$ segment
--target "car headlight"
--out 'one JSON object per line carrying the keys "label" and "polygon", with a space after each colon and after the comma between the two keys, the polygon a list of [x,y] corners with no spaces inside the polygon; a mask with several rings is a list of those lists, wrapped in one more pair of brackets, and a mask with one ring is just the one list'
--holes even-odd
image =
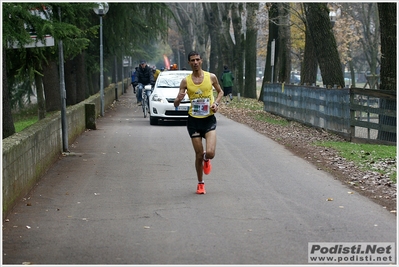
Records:
{"label": "car headlight", "polygon": [[158,94],[154,94],[152,97],[152,101],[160,102],[163,103],[163,101],[164,103],[163,98],[161,98]]}

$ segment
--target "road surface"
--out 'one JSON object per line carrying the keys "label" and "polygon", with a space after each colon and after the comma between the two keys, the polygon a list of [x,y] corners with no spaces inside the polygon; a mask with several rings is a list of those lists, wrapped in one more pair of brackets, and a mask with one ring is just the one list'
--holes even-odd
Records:
{"label": "road surface", "polygon": [[40,181],[30,195],[20,201],[8,217],[3,219],[3,264],[262,264],[308,264],[308,242],[396,242],[396,216],[364,197],[354,192],[329,175],[319,170],[304,160],[295,156],[279,144],[247,127],[217,114],[218,123],[216,157],[212,160],[213,170],[205,179],[207,195],[196,195],[196,176],[194,168],[194,152],[184,123],[164,124],[152,127],[137,105],[133,94],[129,91],[97,121],[97,130],[84,132],[69,148],[71,153],[61,158]]}

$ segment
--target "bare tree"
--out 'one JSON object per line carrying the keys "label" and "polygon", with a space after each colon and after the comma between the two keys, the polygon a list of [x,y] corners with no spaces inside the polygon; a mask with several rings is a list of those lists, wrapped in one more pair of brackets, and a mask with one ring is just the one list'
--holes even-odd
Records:
{"label": "bare tree", "polygon": [[[179,30],[182,35],[182,39],[185,52],[186,56],[190,51],[195,50],[200,53],[205,60],[203,65],[206,70],[208,67],[207,54],[206,48],[208,37],[207,27],[204,23],[203,8],[201,3],[191,2],[193,3],[168,3],[168,5],[172,11],[175,17],[176,24]],[[187,61],[187,58],[183,59]]]}
{"label": "bare tree", "polygon": [[316,51],[310,32],[309,27],[306,27],[305,34],[305,48],[303,62],[301,69],[301,79],[300,84],[309,85],[316,84],[317,76],[318,63],[317,58]]}
{"label": "bare tree", "polygon": [[278,81],[282,83],[284,82],[288,83],[290,82],[291,64],[291,53],[290,30],[290,22],[289,24],[290,16],[290,11],[289,13],[290,8],[289,3],[278,3],[278,15],[279,13],[278,19],[279,23],[278,32],[279,43],[278,60],[278,69],[277,73]]}
{"label": "bare tree", "polygon": [[315,49],[318,62],[320,69],[323,82],[327,87],[331,87],[335,86],[342,88],[345,86],[344,79],[336,43],[329,17],[329,10],[326,3],[304,3],[307,22],[307,26],[309,29]]}
{"label": "bare tree", "polygon": [[233,3],[231,9],[231,13],[232,21],[234,36],[235,44],[233,52],[234,57],[233,64],[235,76],[236,77],[235,86],[233,86],[233,94],[239,93],[243,94],[244,90],[244,59],[243,61],[244,55],[244,48],[245,40],[243,27],[242,16],[244,8],[242,3]]}
{"label": "bare tree", "polygon": [[212,3],[204,2],[203,4],[204,16],[205,20],[204,21],[208,28],[209,33],[210,37],[210,46],[209,67],[209,71],[213,73],[220,73],[221,68],[221,64],[217,64],[221,61],[221,43],[222,37],[221,39],[220,25],[222,24],[219,12],[219,3]]}
{"label": "bare tree", "polygon": [[[262,87],[263,88],[265,83],[272,82],[276,81],[276,74],[274,73],[272,78],[271,50],[271,45],[274,39],[277,42],[275,46],[275,53],[277,52],[278,55],[279,46],[278,39],[278,5],[274,3],[272,4],[268,4],[269,14],[269,35],[267,47],[267,52],[264,76]],[[276,58],[275,56],[273,64],[275,65],[276,63]]]}
{"label": "bare tree", "polygon": [[3,78],[2,80],[3,84],[2,95],[2,119],[3,121],[2,126],[3,130],[2,133],[2,137],[3,139],[8,137],[14,134],[15,132],[15,128],[13,120],[11,111],[11,107],[9,93],[7,80],[6,69],[6,49],[3,48],[2,57],[3,68],[2,73]]}
{"label": "bare tree", "polygon": [[[380,20],[381,30],[381,85],[379,89],[395,91],[397,90],[397,82],[396,78],[397,70],[396,62],[397,58],[397,51],[396,53],[397,45],[396,37],[397,28],[396,3],[378,3],[378,8]],[[383,131],[379,131],[378,139],[396,142],[396,133]],[[385,115],[380,115],[380,123],[385,125],[396,126],[396,117]],[[381,107],[396,110],[396,99],[384,99],[380,104]]]}
{"label": "bare tree", "polygon": [[59,69],[57,63],[53,60],[49,60],[43,67],[43,74],[45,78],[43,80],[43,84],[45,93],[46,111],[56,111],[61,109],[61,97],[60,92]]}
{"label": "bare tree", "polygon": [[244,96],[250,98],[257,98],[256,87],[256,57],[257,55],[256,50],[257,44],[256,46],[258,28],[257,23],[257,13],[259,9],[259,3],[247,3],[246,6],[247,14],[246,27],[245,50],[245,83]]}

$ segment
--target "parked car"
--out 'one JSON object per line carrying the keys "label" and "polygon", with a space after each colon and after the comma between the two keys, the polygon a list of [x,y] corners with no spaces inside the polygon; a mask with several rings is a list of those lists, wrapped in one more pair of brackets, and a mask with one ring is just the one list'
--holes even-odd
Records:
{"label": "parked car", "polygon": [[154,89],[150,97],[150,125],[157,125],[160,120],[164,121],[167,120],[187,120],[188,116],[188,111],[190,107],[190,102],[187,94],[177,109],[174,106],[174,101],[179,91],[180,84],[183,78],[187,76],[192,73],[192,71],[184,70],[171,70],[169,71],[165,71],[160,73],[155,84]]}
{"label": "parked car", "polygon": [[301,83],[300,82],[300,75],[294,74],[296,75],[291,75],[290,83],[295,84]]}

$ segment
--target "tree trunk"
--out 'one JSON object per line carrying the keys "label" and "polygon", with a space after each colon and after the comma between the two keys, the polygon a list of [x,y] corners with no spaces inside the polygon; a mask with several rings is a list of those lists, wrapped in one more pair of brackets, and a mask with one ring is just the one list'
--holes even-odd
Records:
{"label": "tree trunk", "polygon": [[207,25],[210,37],[211,45],[210,49],[209,66],[209,71],[218,75],[219,73],[218,69],[220,68],[218,62],[220,61],[219,57],[220,53],[220,39],[221,34],[220,31],[220,27],[217,27],[221,24],[221,20],[218,17],[219,12],[217,3],[203,3],[204,17],[205,24]]}
{"label": "tree trunk", "polygon": [[189,26],[193,24],[192,23],[188,14],[191,12],[192,6],[187,4],[181,3],[173,3],[171,7],[176,17],[175,21],[179,29],[182,36],[183,45],[185,53],[185,57],[180,60],[182,65],[188,67],[188,63],[187,55],[196,48],[194,46],[195,41],[194,40],[195,36],[193,32],[194,29]]}
{"label": "tree trunk", "polygon": [[222,56],[223,64],[220,65],[227,65],[231,70],[235,71],[234,66],[234,47],[235,45],[233,41],[230,33],[231,17],[231,13],[232,3],[218,3],[219,7],[219,13],[221,17],[221,24],[220,28],[221,40],[220,50]]}
{"label": "tree trunk", "polygon": [[380,76],[381,81],[380,90],[390,90],[397,91],[397,82],[396,78],[397,72],[397,46],[396,48],[397,43],[396,38],[397,38],[396,31],[396,3],[378,3],[381,31],[381,69]]}
{"label": "tree trunk", "polygon": [[[200,25],[197,24],[195,15],[199,15],[203,13],[196,8],[202,3],[196,4],[198,3],[174,3],[169,5],[176,18],[175,21],[179,29],[182,36],[183,44],[185,52],[185,58],[181,60],[182,65],[188,66],[188,62],[187,55],[192,51],[197,49],[197,27],[191,27],[194,25]],[[192,16],[190,14],[196,14]],[[202,51],[196,51],[200,53]],[[204,57],[205,55],[200,54]]]}
{"label": "tree trunk", "polygon": [[2,97],[3,95],[2,106],[2,121],[3,119],[2,126],[3,130],[2,133],[2,137],[3,139],[8,137],[14,134],[15,132],[15,128],[12,116],[11,108],[10,99],[7,80],[6,65],[6,48],[5,50],[3,46],[2,60],[3,66],[2,74],[3,76],[2,83],[3,81]]}
{"label": "tree trunk", "polygon": [[44,64],[43,71],[43,83],[45,95],[46,112],[57,111],[61,110],[60,82],[59,77],[59,72],[57,63],[53,59],[47,63],[49,64]]}
{"label": "tree trunk", "polygon": [[93,95],[99,92],[100,90],[100,74],[97,72],[90,74],[91,86],[91,95]]}
{"label": "tree trunk", "polygon": [[377,65],[378,63],[379,43],[380,39],[379,37],[380,27],[378,19],[378,12],[377,3],[368,2],[366,3],[361,3],[359,8],[354,10],[353,12],[357,13],[360,18],[361,27],[362,33],[362,38],[359,39],[360,44],[362,45],[365,57],[369,65],[368,68],[372,75],[376,74]]}
{"label": "tree trunk", "polygon": [[324,84],[328,87],[332,87],[335,85],[342,89],[345,85],[341,65],[336,42],[329,17],[329,10],[326,3],[304,3],[307,22],[307,26],[311,34],[319,65]]}
{"label": "tree trunk", "polygon": [[112,77],[111,81],[113,82],[110,82],[116,84],[118,79],[117,77],[118,75],[117,76],[118,70],[118,62],[117,57],[118,56],[114,55],[113,60],[114,65],[113,63],[112,73]]}
{"label": "tree trunk", "polygon": [[235,73],[235,85],[237,85],[233,87],[233,95],[237,95],[238,93],[243,94],[244,90],[244,79],[243,81],[244,73],[244,46],[245,42],[244,35],[242,31],[242,23],[241,14],[243,11],[243,3],[232,3],[232,21],[234,33],[235,45],[233,53],[234,57],[233,63],[234,65],[234,69],[233,73]]}
{"label": "tree trunk", "polygon": [[350,71],[351,77],[351,84],[349,84],[349,87],[355,87],[356,85],[356,81],[355,68],[352,60],[351,59],[348,63]]}
{"label": "tree trunk", "polygon": [[313,41],[310,34],[309,29],[310,28],[306,26],[305,35],[305,47],[303,63],[301,69],[301,79],[300,84],[305,85],[309,85],[316,84],[317,78],[317,73],[318,65],[316,52]]}
{"label": "tree trunk", "polygon": [[257,30],[258,32],[257,23],[257,12],[259,8],[259,3],[246,3],[247,11],[246,31],[245,52],[245,82],[244,97],[251,98],[257,98],[256,73],[257,41]]}
{"label": "tree trunk", "polygon": [[74,61],[73,59],[67,59],[65,63],[65,78],[66,98],[66,104],[68,105],[72,105],[76,104],[76,73]]}
{"label": "tree trunk", "polygon": [[[263,88],[265,87],[266,83],[271,83],[272,79],[272,73],[273,71],[271,61],[271,53],[272,41],[278,39],[278,26],[273,22],[277,21],[278,17],[278,8],[277,4],[271,4],[269,8],[269,32],[267,44],[267,49],[266,60],[265,64],[264,77],[262,83],[261,92],[259,97],[259,101],[263,101]],[[276,58],[275,58],[274,63],[275,65],[276,59]],[[273,82],[275,82],[275,80],[273,77]],[[273,76],[275,76],[274,73]]]}
{"label": "tree trunk", "polygon": [[87,79],[88,79],[87,75],[85,59],[85,52],[80,53],[82,54],[77,55],[74,59],[75,64],[77,73],[76,78],[76,84],[77,88],[76,99],[77,103],[83,101],[89,96],[88,85]]}
{"label": "tree trunk", "polygon": [[[397,43],[396,39],[397,37],[396,3],[378,3],[378,7],[381,31],[381,68],[380,77],[381,81],[380,90],[386,90],[397,91],[397,83],[396,79],[397,69],[396,63],[397,57]],[[396,133],[387,132],[383,131],[379,131],[377,139],[396,142]],[[394,126],[396,126],[396,117],[392,117],[383,115],[379,115],[379,120],[380,124]],[[383,99],[380,103],[381,108],[391,109],[395,111],[397,106],[396,100]]]}
{"label": "tree trunk", "polygon": [[291,66],[290,33],[290,22],[289,3],[278,3],[279,25],[278,29],[279,33],[278,35],[279,39],[279,49],[278,58],[280,63],[278,70],[278,81],[282,83],[289,83],[290,81]]}
{"label": "tree trunk", "polygon": [[46,116],[46,110],[44,93],[42,76],[40,74],[36,73],[35,72],[34,76],[37,94],[38,112],[38,119],[40,120],[45,118]]}

